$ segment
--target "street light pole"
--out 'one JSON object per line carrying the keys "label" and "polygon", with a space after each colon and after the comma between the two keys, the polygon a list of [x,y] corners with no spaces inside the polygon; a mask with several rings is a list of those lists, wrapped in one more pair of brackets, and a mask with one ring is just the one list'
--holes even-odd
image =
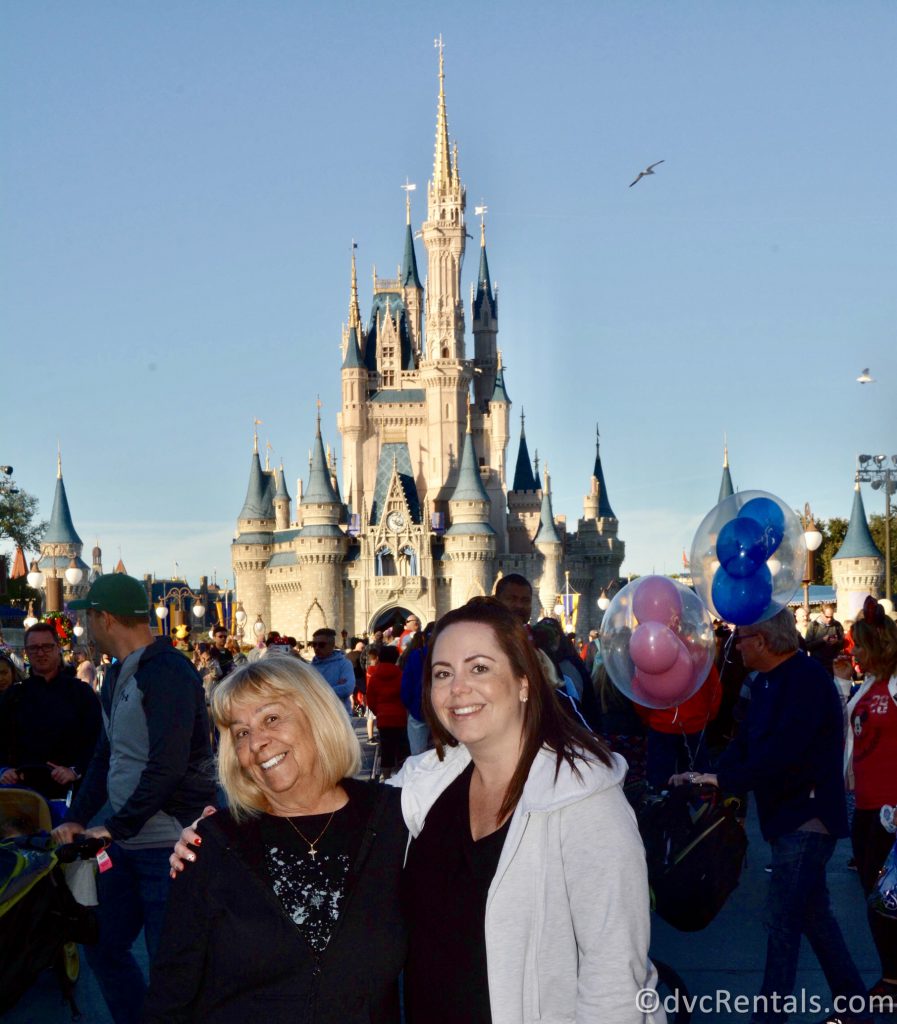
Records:
{"label": "street light pole", "polygon": [[[893,469],[887,465],[888,455],[880,454],[873,456],[865,454],[858,456],[860,467],[857,474],[858,481],[869,482],[874,490],[883,489],[885,498],[885,520],[884,524],[885,548],[885,599],[892,601],[891,576],[891,549],[890,526],[891,510],[890,499],[897,486],[897,475]],[[892,466],[897,467],[897,455],[890,455]],[[874,463],[876,467],[870,467],[868,463]]]}
{"label": "street light pole", "polygon": [[809,503],[805,503],[803,514],[801,518],[807,550],[807,556],[805,567],[804,578],[802,582],[804,599],[803,604],[804,610],[809,622],[809,587],[815,576],[815,552],[821,545],[823,536],[816,526]]}

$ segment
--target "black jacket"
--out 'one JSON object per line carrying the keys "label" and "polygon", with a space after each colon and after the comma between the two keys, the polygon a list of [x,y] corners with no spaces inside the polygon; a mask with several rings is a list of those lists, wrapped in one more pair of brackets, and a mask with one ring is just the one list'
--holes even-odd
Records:
{"label": "black jacket", "polygon": [[358,848],[351,865],[339,918],[324,953],[315,954],[273,893],[265,871],[259,818],[237,824],[226,810],[201,821],[199,828],[203,841],[196,859],[172,885],[159,953],[153,964],[143,1024],[242,1024],[253,1020],[269,1024],[399,1024],[398,979],[406,954],[406,933],[400,905],[399,882],[407,840],[398,789],[347,779],[342,782],[358,833]]}
{"label": "black jacket", "polygon": [[[81,776],[86,772],[101,729],[101,714],[99,701],[90,686],[76,677],[74,669],[65,665],[51,682],[35,674],[6,690],[0,699],[0,765],[6,767],[45,764],[49,761],[64,767],[73,767]],[[36,777],[31,784],[46,796],[51,798],[64,797],[67,787],[58,785],[51,780]]]}

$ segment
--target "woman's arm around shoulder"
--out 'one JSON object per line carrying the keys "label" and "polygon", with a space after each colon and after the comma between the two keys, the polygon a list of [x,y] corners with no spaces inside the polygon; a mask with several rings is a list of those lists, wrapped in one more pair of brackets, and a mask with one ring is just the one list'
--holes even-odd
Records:
{"label": "woman's arm around shoulder", "polygon": [[620,785],[613,785],[561,809],[562,864],[579,955],[576,1021],[580,1024],[636,1024],[653,1019],[638,1008],[637,993],[649,985],[654,972],[647,955],[650,942],[649,890],[643,845],[630,807]]}

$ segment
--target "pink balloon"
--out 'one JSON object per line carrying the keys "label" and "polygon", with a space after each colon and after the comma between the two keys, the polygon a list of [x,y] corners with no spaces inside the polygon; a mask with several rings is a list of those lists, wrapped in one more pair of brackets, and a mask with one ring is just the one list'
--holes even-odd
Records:
{"label": "pink balloon", "polygon": [[656,674],[648,673],[638,670],[633,677],[633,697],[638,703],[656,707],[672,707],[687,699],[695,690],[695,667],[689,654],[683,645],[672,668],[663,673]]}
{"label": "pink balloon", "polygon": [[682,602],[675,583],[667,577],[659,576],[648,576],[638,581],[638,586],[634,594],[632,606],[633,613],[638,622],[654,622],[675,628],[680,620],[682,613]]}
{"label": "pink balloon", "polygon": [[630,657],[638,669],[646,673],[660,674],[672,669],[681,650],[686,650],[682,642],[673,631],[663,624],[653,621],[641,621],[632,634],[629,649]]}

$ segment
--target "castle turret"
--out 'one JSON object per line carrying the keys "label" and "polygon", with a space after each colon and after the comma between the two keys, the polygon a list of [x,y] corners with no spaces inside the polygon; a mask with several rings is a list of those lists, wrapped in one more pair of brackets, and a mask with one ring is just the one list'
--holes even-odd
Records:
{"label": "castle turret", "polygon": [[838,551],[831,560],[832,581],[836,589],[837,603],[836,617],[840,620],[855,619],[861,612],[866,596],[880,597],[884,577],[884,558],[874,542],[868,527],[859,481],[855,482],[853,505],[847,532]]}
{"label": "castle turret", "polygon": [[343,485],[346,493],[360,496],[363,492],[363,443],[367,423],[368,369],[363,359],[361,348],[362,329],[358,307],[355,252],[353,247],[349,325],[347,329],[345,354],[341,372],[342,394],[342,406],[337,418],[338,427],[343,441]]}
{"label": "castle turret", "polygon": [[609,502],[600,454],[600,431],[596,426],[596,452],[589,493],[584,500],[584,520],[595,519],[611,520],[616,524],[616,518]]}
{"label": "castle turret", "polygon": [[547,464],[545,470],[545,483],[541,503],[539,525],[534,542],[536,548],[542,556],[542,570],[538,587],[539,598],[544,614],[552,614],[557,596],[561,591],[562,579],[563,543],[555,524],[551,499],[550,478]]}
{"label": "castle turret", "polygon": [[288,530],[290,523],[290,505],[291,499],[287,489],[284,468],[281,460],[279,471],[275,471],[276,481],[276,487],[273,502],[275,517],[275,530]]}
{"label": "castle turret", "polygon": [[400,274],[403,301],[407,316],[408,327],[415,356],[415,363],[419,365],[423,355],[422,316],[423,308],[423,287],[419,277],[411,221],[411,213],[410,192],[415,186],[404,186],[406,190],[406,227],[403,258]]}
{"label": "castle turret", "polygon": [[314,629],[324,626],[340,631],[343,621],[342,587],[340,576],[342,565],[348,546],[347,536],[338,524],[346,511],[336,491],[323,444],[319,410],[309,473],[308,485],[302,491],[302,525],[294,539],[296,560],[302,568],[303,586],[301,594],[285,595],[283,612],[294,620],[297,616],[294,604],[298,600],[301,606],[299,616],[305,627],[305,638],[310,637]]}
{"label": "castle turret", "polygon": [[273,551],[273,533],[276,523],[272,489],[273,477],[262,469],[259,456],[257,431],[255,430],[248,486],[243,506],[238,517],[237,532],[231,547],[236,593],[252,623],[259,616],[270,626],[271,612],[265,572]]}
{"label": "castle turret", "polygon": [[[64,603],[82,596],[88,589],[89,568],[81,559],[83,544],[74,527],[62,474],[61,453],[57,454],[57,475],[53,506],[49,522],[40,542],[39,568],[45,574],[46,586],[47,610],[61,611]],[[76,567],[82,571],[80,582],[72,586],[65,577],[65,570]]]}
{"label": "castle turret", "polygon": [[102,558],[102,552],[99,543],[98,539],[92,551],[92,563],[89,578],[89,583],[93,583],[99,576],[103,575]]}
{"label": "castle turret", "polygon": [[457,480],[449,502],[451,525],[445,534],[445,551],[452,561],[452,606],[457,608],[473,596],[488,594],[491,590],[491,566],[496,550],[496,534],[490,522],[490,500],[480,476],[468,415],[468,423],[463,442],[461,460]]}
{"label": "castle turret", "polygon": [[540,489],[535,478],[529,454],[525,432],[525,413],[521,409],[521,422],[520,439],[512,487],[508,494],[508,527],[509,551],[513,554],[531,554],[533,541],[539,526],[541,503]]}
{"label": "castle turret", "polygon": [[480,371],[475,380],[475,398],[478,408],[485,408],[485,404],[490,398],[494,389],[498,370],[497,347],[498,320],[497,315],[497,295],[493,292],[486,249],[485,232],[485,222],[481,221],[480,261],[476,291],[473,301],[472,327],[474,336],[474,353],[475,365]]}

